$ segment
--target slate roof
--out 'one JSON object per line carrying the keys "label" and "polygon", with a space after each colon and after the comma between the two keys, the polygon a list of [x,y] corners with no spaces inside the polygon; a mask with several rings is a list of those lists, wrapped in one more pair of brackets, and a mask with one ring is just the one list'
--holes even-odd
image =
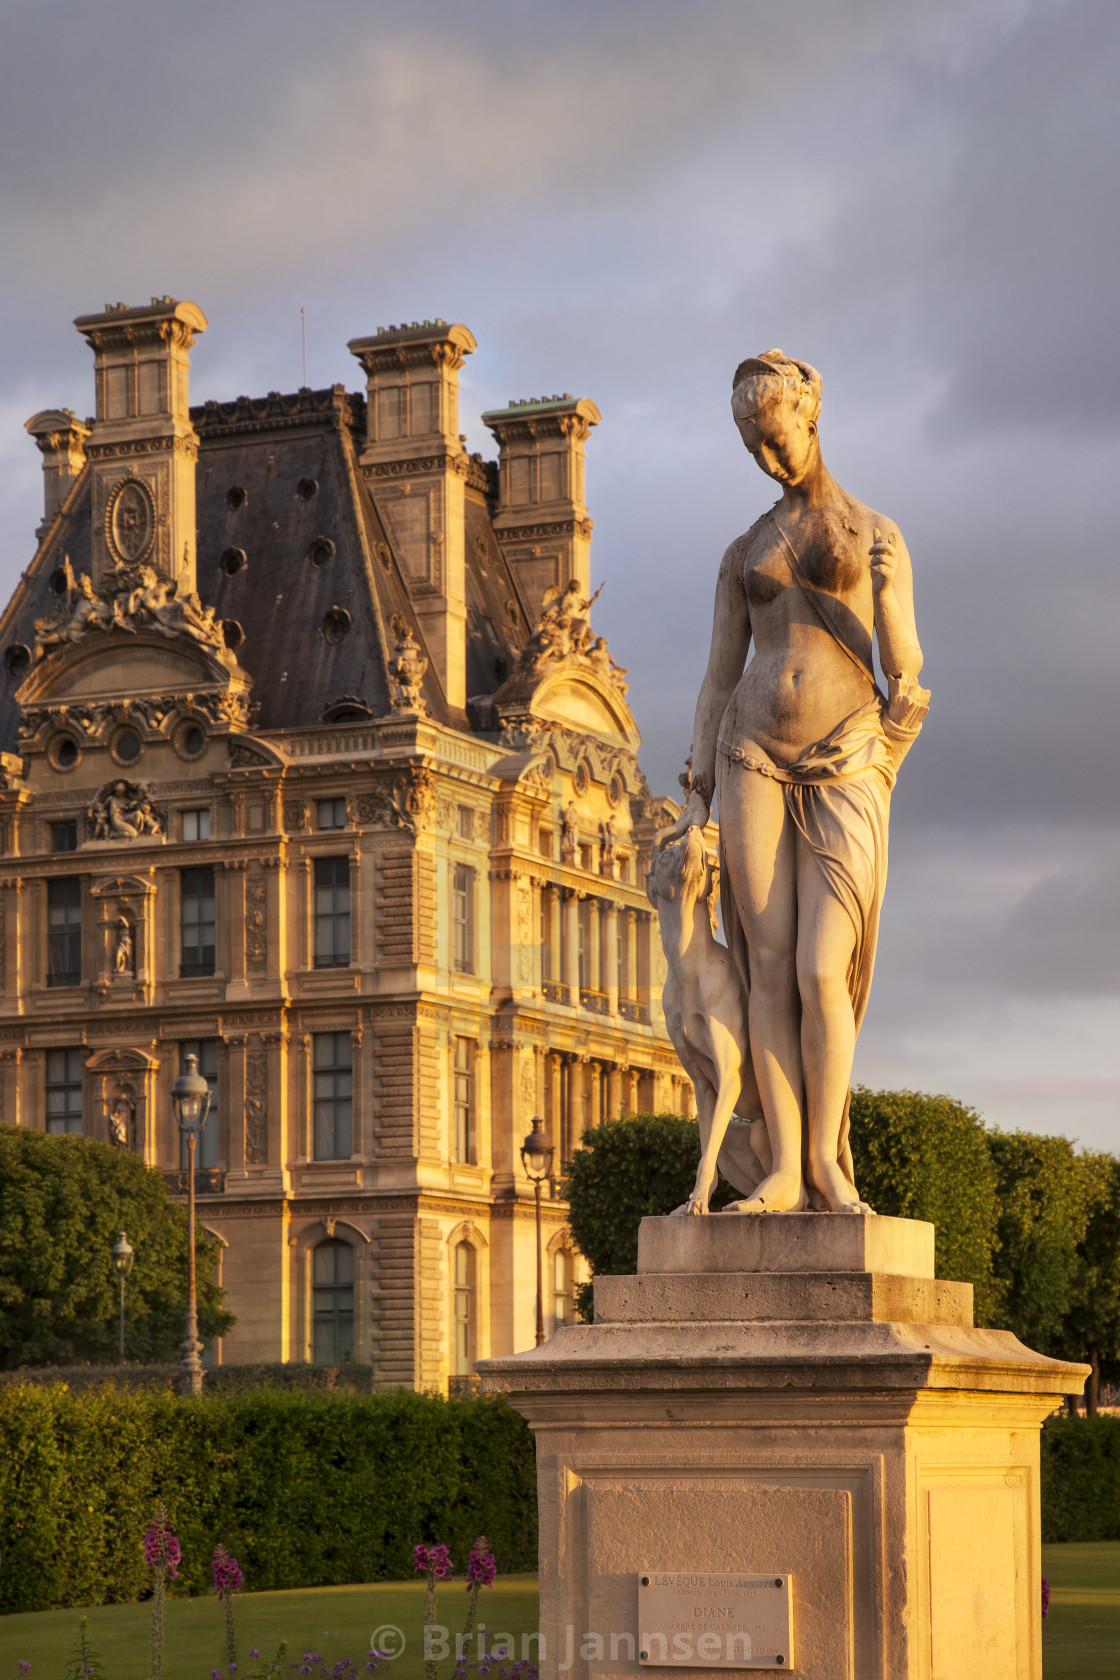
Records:
{"label": "slate roof", "polygon": [[[400,612],[424,647],[424,634],[412,610],[400,563],[357,463],[365,427],[365,398],[338,387],[191,407],[200,442],[196,490],[198,594],[244,632],[236,657],[253,678],[260,732],[318,725],[332,704],[350,696],[366,703],[375,717],[390,710],[386,664],[395,644],[389,621]],[[478,457],[473,457],[467,492],[467,694],[471,698],[491,696],[507,677],[533,627],[490,525],[496,476]],[[90,569],[90,502],[87,470],[71,492],[70,504],[25,574],[0,622],[0,648],[33,643],[33,621],[50,613],[56,603],[50,582],[66,552],[77,572]],[[471,728],[467,715],[448,706],[431,661],[422,691],[432,717],[458,728]],[[0,749],[14,750],[19,719],[12,692],[19,683],[0,670]],[[349,629],[336,643],[323,636],[324,618],[336,608],[349,615]]]}

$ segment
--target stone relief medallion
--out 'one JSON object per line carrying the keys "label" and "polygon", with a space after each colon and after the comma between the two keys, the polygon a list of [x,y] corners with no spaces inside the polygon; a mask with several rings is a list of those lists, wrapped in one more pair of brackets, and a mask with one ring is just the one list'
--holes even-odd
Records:
{"label": "stone relief medallion", "polygon": [[144,560],[152,549],[156,531],[155,507],[149,487],[140,478],[128,477],[116,485],[110,493],[106,510],[106,541],[116,560],[132,565]]}

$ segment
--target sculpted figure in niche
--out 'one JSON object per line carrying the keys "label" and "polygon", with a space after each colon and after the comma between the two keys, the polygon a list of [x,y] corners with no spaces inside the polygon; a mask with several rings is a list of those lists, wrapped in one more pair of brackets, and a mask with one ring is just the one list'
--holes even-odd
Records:
{"label": "sculpted figure in niche", "polygon": [[[930,696],[917,682],[923,661],[914,620],[910,557],[894,523],[842,490],[824,467],[817,433],[822,379],[812,367],[774,350],[742,362],[733,379],[732,413],[747,450],[783,491],[776,505],[728,548],[718,571],[711,652],[695,713],[691,786],[685,811],[657,842],[694,844],[688,830],[703,829],[719,796],[722,920],[747,1023],[738,1096],[724,1136],[705,1135],[700,1173],[682,1214],[706,1213],[716,1162],[744,1196],[729,1212],[866,1211],[855,1185],[848,1131],[851,1071],[856,1038],[868,1001],[886,870],[889,804],[898,766],[917,736]],[[888,683],[885,695],[873,675],[873,642]]]}
{"label": "sculpted figure in niche", "polygon": [[117,918],[116,929],[116,940],[114,952],[114,972],[119,977],[131,977],[134,972],[134,942],[132,928],[128,918],[122,915]]}
{"label": "sculpted figure in niche", "polygon": [[115,1098],[109,1112],[109,1140],[115,1147],[128,1148],[131,1144],[135,1106],[131,1093],[126,1089]]}

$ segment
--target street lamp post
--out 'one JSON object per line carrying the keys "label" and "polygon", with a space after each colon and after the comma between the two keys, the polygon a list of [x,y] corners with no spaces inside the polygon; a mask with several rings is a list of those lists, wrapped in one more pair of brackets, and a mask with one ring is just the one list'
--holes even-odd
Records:
{"label": "street lamp post", "polygon": [[544,1331],[542,1257],[541,1194],[543,1183],[549,1176],[554,1150],[549,1141],[540,1118],[536,1116],[532,1122],[532,1129],[523,1142],[520,1153],[526,1175],[534,1185],[536,1221],[536,1345],[541,1345],[545,1340]]}
{"label": "street lamp post", "polygon": [[195,1148],[209,1108],[210,1094],[208,1083],[198,1072],[198,1056],[191,1054],[186,1057],[187,1072],[177,1077],[172,1090],[173,1111],[182,1137],[186,1140],[188,1160],[188,1290],[186,1320],[186,1338],[182,1344],[183,1356],[180,1371],[179,1390],[182,1395],[197,1395],[202,1392],[203,1372],[199,1357],[203,1345],[198,1338],[196,1299],[195,1234]]}
{"label": "street lamp post", "polygon": [[122,1230],[119,1240],[111,1250],[112,1263],[119,1280],[119,1362],[123,1365],[125,1361],[125,1283],[131,1271],[134,1259],[134,1251]]}

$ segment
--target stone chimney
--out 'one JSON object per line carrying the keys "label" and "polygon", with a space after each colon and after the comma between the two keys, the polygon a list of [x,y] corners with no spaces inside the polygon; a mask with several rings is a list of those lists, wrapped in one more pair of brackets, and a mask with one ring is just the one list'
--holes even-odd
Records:
{"label": "stone chimney", "polygon": [[585,444],[591,428],[601,422],[600,411],[592,401],[566,395],[512,402],[506,409],[487,412],[481,417],[499,443],[499,504],[493,523],[495,532],[515,576],[531,616],[539,616],[546,587],[576,579],[585,595],[589,593],[589,561],[592,524],[585,501]]}
{"label": "stone chimney", "polygon": [[86,453],[91,464],[93,508],[93,561],[95,585],[105,586],[118,564],[147,564],[176,580],[182,593],[196,590],[195,466],[199,443],[189,415],[189,353],[196,335],[206,330],[207,320],[194,303],[154,297],[148,306],[109,305],[103,314],[79,317],[74,324],[95,351],[96,415]]}
{"label": "stone chimney", "polygon": [[90,435],[90,426],[78,420],[71,410],[44,410],[34,415],[25,424],[25,428],[35,440],[43,458],[44,494],[44,516],[36,531],[36,541],[41,543],[51,527],[85,463],[85,442]]}
{"label": "stone chimney", "polygon": [[367,436],[360,462],[374,501],[400,560],[429,654],[450,706],[462,710],[466,702],[465,481],[469,462],[458,429],[459,370],[477,343],[467,327],[438,320],[379,329],[373,336],[351,340],[348,346],[367,374]]}

